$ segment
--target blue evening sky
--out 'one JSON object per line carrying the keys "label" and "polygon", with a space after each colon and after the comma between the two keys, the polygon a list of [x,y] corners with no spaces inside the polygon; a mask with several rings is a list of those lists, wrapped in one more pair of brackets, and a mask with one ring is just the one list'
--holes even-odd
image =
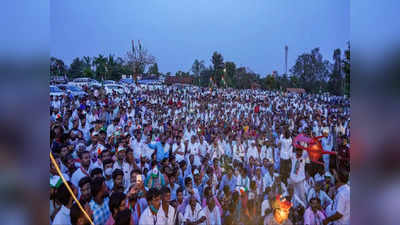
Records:
{"label": "blue evening sky", "polygon": [[289,47],[288,67],[293,66],[298,55],[319,46],[325,59],[332,60],[333,50],[337,48],[346,49],[346,43],[350,38],[350,4],[348,0],[323,1],[319,0],[168,0],[117,0],[113,1],[103,0],[69,0],[67,1],[50,1],[50,55],[64,60],[66,64],[70,64],[75,57],[105,55],[113,54],[124,57],[131,48],[131,40],[141,40],[142,44],[155,56],[161,72],[189,71],[194,59],[203,59],[207,65],[212,64],[210,60],[213,52],[218,50],[223,56],[225,61],[233,61],[238,66],[246,66],[263,76],[276,69],[280,75],[284,70],[284,47],[286,43]]}

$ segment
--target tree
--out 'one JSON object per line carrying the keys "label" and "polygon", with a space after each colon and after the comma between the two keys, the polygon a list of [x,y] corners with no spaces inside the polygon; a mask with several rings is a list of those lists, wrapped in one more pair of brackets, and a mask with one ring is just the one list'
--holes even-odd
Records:
{"label": "tree", "polygon": [[154,64],[150,66],[148,72],[149,74],[153,74],[158,76],[159,74],[158,67],[157,63],[154,63]]}
{"label": "tree", "polygon": [[226,62],[225,65],[225,78],[226,82],[229,87],[235,87],[236,66],[234,62]]}
{"label": "tree", "polygon": [[195,75],[195,76],[199,77],[201,72],[205,69],[204,60],[200,60],[200,61],[196,59],[195,60],[192,66],[191,70]]}
{"label": "tree", "polygon": [[343,63],[342,68],[343,66],[343,71],[345,76],[344,81],[344,94],[347,94],[345,95],[350,96],[350,42],[347,43],[348,48],[344,51],[344,59],[342,63]]}
{"label": "tree", "polygon": [[224,67],[223,58],[221,54],[217,52],[214,52],[212,57],[211,61],[213,65],[213,80],[217,86],[218,87],[220,87],[221,78],[222,76]]}
{"label": "tree", "polygon": [[63,60],[53,57],[51,57],[50,60],[50,75],[57,76],[65,76],[67,73],[67,69],[63,61]]}
{"label": "tree", "polygon": [[132,45],[132,50],[128,52],[127,53],[127,63],[130,67],[131,68],[134,75],[135,82],[137,83],[137,77],[139,74],[143,74],[147,66],[151,64],[154,64],[156,61],[155,57],[148,53],[147,49],[143,48],[139,40],[139,43],[137,46]]}
{"label": "tree", "polygon": [[98,57],[94,57],[93,64],[94,64],[96,69],[95,74],[96,78],[98,79],[105,80],[106,69],[107,59],[102,55],[100,53]]}
{"label": "tree", "polygon": [[76,57],[70,65],[69,72],[69,76],[72,78],[76,78],[82,76],[84,68],[84,64],[83,61],[81,61],[79,57]]}
{"label": "tree", "polygon": [[85,68],[87,68],[91,69],[92,65],[91,57],[88,56],[84,56],[83,59],[83,64]]}
{"label": "tree", "polygon": [[321,84],[329,75],[330,64],[328,60],[323,60],[323,58],[319,51],[319,48],[315,48],[309,53],[304,53],[298,57],[295,64],[290,70],[293,76],[297,76],[300,82],[300,86],[304,88],[307,92],[316,92],[322,89]]}
{"label": "tree", "polygon": [[212,66],[209,66],[209,67],[205,69],[202,72],[201,70],[200,78],[200,82],[199,80],[200,86],[205,87],[209,87],[210,85],[210,80],[213,74],[213,70]]}
{"label": "tree", "polygon": [[335,49],[333,55],[334,64],[333,71],[331,74],[328,84],[328,90],[332,93],[336,95],[342,95],[343,93],[343,88],[342,90],[343,84],[342,86],[343,81],[342,76],[342,68],[341,70],[342,64],[341,57],[341,53],[340,49]]}

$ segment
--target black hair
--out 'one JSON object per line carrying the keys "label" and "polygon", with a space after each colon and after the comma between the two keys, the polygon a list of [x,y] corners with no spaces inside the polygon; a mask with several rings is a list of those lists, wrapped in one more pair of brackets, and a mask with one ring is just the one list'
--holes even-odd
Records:
{"label": "black hair", "polygon": [[185,160],[182,160],[179,164],[180,169],[181,168],[187,164]]}
{"label": "black hair", "polygon": [[151,168],[152,168],[157,165],[157,162],[153,160],[151,163]]}
{"label": "black hair", "polygon": [[130,225],[131,218],[131,214],[129,210],[130,209],[126,209],[124,210],[123,210],[117,213],[117,215],[115,217],[115,225]]}
{"label": "black hair", "polygon": [[160,193],[162,195],[164,195],[168,193],[171,193],[171,191],[169,187],[165,186],[161,188]]}
{"label": "black hair", "polygon": [[96,196],[100,191],[104,182],[105,182],[105,178],[103,177],[97,177],[93,179],[91,187],[92,196],[95,197],[96,197]]}
{"label": "black hair", "polygon": [[310,201],[317,200],[318,204],[319,203],[321,202],[319,198],[317,197],[312,197],[309,202],[310,203],[312,202]]}
{"label": "black hair", "polygon": [[347,183],[349,178],[349,174],[348,171],[341,169],[342,170],[338,170],[337,173],[337,178],[343,183]]}
{"label": "black hair", "polygon": [[146,199],[148,203],[149,202],[153,200],[155,198],[159,196],[160,196],[160,191],[156,188],[151,188],[147,191],[146,195]]}
{"label": "black hair", "polygon": [[[84,217],[84,214],[79,207],[77,203],[74,203],[70,209],[70,221],[72,225],[77,225],[78,219],[82,217],[83,215]],[[83,200],[82,202],[81,200],[80,202],[83,207],[84,203]]]}
{"label": "black hair", "polygon": [[79,180],[79,182],[78,186],[81,188],[86,184],[88,183],[91,184],[91,178],[87,176],[84,177]]}
{"label": "black hair", "polygon": [[121,203],[126,197],[126,195],[124,193],[120,192],[113,192],[111,196],[110,195],[109,204],[109,209],[112,215],[113,213],[114,215],[114,209],[118,209]]}
{"label": "black hair", "polygon": [[177,195],[179,192],[183,193],[184,189],[183,187],[179,187],[176,192]]}
{"label": "black hair", "polygon": [[98,174],[101,174],[102,176],[103,172],[101,168],[95,168],[90,172],[90,176],[93,177]]}
{"label": "black hair", "polygon": [[130,174],[132,177],[132,174],[136,173],[137,174],[141,174],[141,171],[138,169],[133,169]]}
{"label": "black hair", "polygon": [[106,159],[105,161],[104,159],[103,166],[104,166],[108,164],[113,164],[113,163],[112,159]]}
{"label": "black hair", "polygon": [[90,152],[85,150],[84,151],[80,151],[78,155],[81,160],[83,156],[85,154],[89,154],[90,157]]}
{"label": "black hair", "polygon": [[186,177],[184,181],[184,183],[185,185],[191,182],[192,181],[191,177]]}
{"label": "black hair", "polygon": [[[56,200],[58,200],[63,206],[67,205],[72,197],[65,184],[66,183],[62,183],[59,188],[56,189]],[[72,185],[68,180],[68,184],[71,188]]]}
{"label": "black hair", "polygon": [[114,181],[117,177],[117,176],[121,175],[122,177],[124,175],[122,170],[120,169],[115,169],[112,174],[112,178]]}
{"label": "black hair", "polygon": [[104,154],[110,152],[106,149],[102,151],[101,150],[100,157],[100,158],[104,158],[103,157]]}

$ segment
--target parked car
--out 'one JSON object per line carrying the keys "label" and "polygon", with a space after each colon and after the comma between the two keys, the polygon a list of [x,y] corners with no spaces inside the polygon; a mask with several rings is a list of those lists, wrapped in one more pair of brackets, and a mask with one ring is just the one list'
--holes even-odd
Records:
{"label": "parked car", "polygon": [[50,96],[63,96],[64,94],[63,90],[62,90],[56,86],[52,85],[50,85]]}
{"label": "parked car", "polygon": [[71,85],[81,87],[81,88],[85,86],[89,87],[94,86],[101,86],[101,84],[96,80],[91,78],[87,78],[85,77],[83,78],[77,78],[68,83],[68,85]]}
{"label": "parked car", "polygon": [[116,82],[112,80],[105,80],[104,82],[103,80],[103,85],[114,84],[116,84]]}
{"label": "parked car", "polygon": [[134,84],[134,80],[131,78],[123,78],[125,79],[121,79],[119,82],[120,84],[125,85],[130,85]]}
{"label": "parked car", "polygon": [[121,85],[117,84],[106,84],[108,85],[104,85],[104,89],[105,89],[107,95],[109,94],[113,94],[113,90],[114,91],[118,94],[122,94],[126,93],[125,87]]}
{"label": "parked car", "polygon": [[81,88],[77,86],[69,85],[58,85],[57,87],[64,91],[64,93],[70,93],[74,96],[83,96],[88,94]]}

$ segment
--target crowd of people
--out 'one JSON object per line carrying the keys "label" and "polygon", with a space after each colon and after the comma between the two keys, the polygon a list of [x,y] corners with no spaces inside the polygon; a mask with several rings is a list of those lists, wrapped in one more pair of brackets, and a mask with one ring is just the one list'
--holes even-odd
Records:
{"label": "crowd of people", "polygon": [[[213,225],[304,224],[308,225],[337,224],[350,225],[350,201],[349,160],[350,114],[349,99],[325,94],[302,94],[255,90],[214,89],[194,87],[163,86],[159,88],[133,88],[129,94],[114,94],[106,95],[103,91],[87,89],[88,95],[80,97],[67,94],[57,97],[50,97],[50,147],[57,165],[50,162],[50,220],[53,225],[63,224],[82,225],[90,224],[85,212],[96,225],[198,225]],[[310,160],[308,152],[293,146],[293,138],[300,134],[321,140],[323,149],[336,154],[324,154],[317,162]],[[60,175],[58,168],[86,212],[80,209]],[[299,143],[305,147],[307,143]]]}

